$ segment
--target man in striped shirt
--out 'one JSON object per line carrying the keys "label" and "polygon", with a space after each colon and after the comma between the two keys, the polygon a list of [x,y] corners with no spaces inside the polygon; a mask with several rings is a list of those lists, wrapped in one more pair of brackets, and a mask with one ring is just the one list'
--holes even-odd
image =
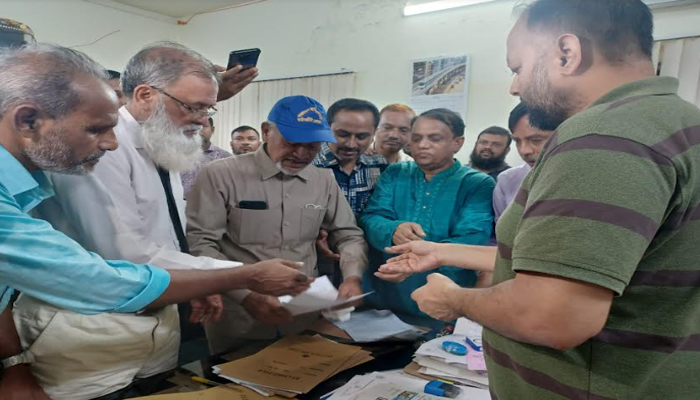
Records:
{"label": "man in striped shirt", "polygon": [[484,344],[493,398],[502,400],[619,399],[700,399],[700,246],[700,110],[677,97],[677,79],[655,76],[651,60],[653,23],[651,12],[641,0],[537,0],[526,10],[508,39],[508,64],[516,75],[510,91],[528,105],[531,123],[542,129],[556,129],[518,195],[497,224],[498,252],[484,248],[424,243],[412,244],[393,250],[408,253],[378,272],[389,279],[400,279],[408,272],[445,264],[488,271],[495,266],[493,286],[486,289],[463,289],[439,274],[430,275],[427,285],[412,294],[423,312],[445,320],[464,315],[485,325]]}

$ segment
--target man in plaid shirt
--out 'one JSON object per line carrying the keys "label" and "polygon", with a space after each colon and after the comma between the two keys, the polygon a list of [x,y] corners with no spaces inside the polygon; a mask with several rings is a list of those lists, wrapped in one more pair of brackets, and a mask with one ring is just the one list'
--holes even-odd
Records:
{"label": "man in plaid shirt", "polygon": [[377,155],[369,155],[365,154],[373,141],[375,132],[378,126],[380,117],[377,107],[368,101],[348,98],[337,101],[328,110],[328,119],[332,130],[337,141],[335,144],[327,143],[323,145],[319,153],[313,162],[316,167],[332,169],[338,183],[356,216],[363,212],[380,174],[386,169],[388,163],[384,157]]}

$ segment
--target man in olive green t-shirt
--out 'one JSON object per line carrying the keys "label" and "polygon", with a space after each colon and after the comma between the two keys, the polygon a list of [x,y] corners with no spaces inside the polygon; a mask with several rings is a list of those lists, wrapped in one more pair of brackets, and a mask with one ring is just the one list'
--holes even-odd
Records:
{"label": "man in olive green t-shirt", "polygon": [[486,271],[495,268],[492,287],[484,289],[462,289],[440,274],[429,275],[427,285],[412,294],[422,311],[446,321],[463,315],[485,325],[484,340],[492,397],[499,400],[622,399],[700,399],[700,196],[700,110],[677,97],[677,79],[655,76],[651,60],[653,23],[651,13],[641,0],[537,0],[525,11],[508,38],[508,64],[515,74],[511,92],[528,105],[531,123],[541,129],[556,130],[516,198],[497,224],[498,251],[474,246],[413,243],[392,250],[407,253],[380,269],[379,276],[399,281],[409,273],[445,264]]}

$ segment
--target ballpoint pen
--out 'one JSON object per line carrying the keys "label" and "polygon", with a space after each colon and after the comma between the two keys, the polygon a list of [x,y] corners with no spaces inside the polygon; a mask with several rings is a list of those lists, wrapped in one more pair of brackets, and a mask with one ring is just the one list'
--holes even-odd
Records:
{"label": "ballpoint pen", "polygon": [[466,337],[466,342],[469,346],[471,348],[475,350],[476,351],[481,351],[482,349],[482,347],[478,345],[471,340],[470,341],[469,337]]}

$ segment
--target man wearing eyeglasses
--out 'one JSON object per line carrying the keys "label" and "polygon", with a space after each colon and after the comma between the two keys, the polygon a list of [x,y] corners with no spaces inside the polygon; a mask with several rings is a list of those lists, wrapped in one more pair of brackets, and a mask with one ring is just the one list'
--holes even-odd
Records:
{"label": "man wearing eyeglasses", "polygon": [[[104,155],[92,174],[85,176],[50,174],[56,196],[38,208],[38,215],[91,251],[107,259],[122,259],[169,269],[212,269],[242,265],[237,262],[190,256],[184,233],[185,225],[183,191],[180,172],[191,169],[202,157],[202,129],[216,110],[215,106],[221,91],[218,72],[210,62],[196,52],[174,43],[156,43],[141,50],[127,64],[120,81],[128,103],[119,110],[119,119],[114,131],[119,144],[117,149]],[[154,314],[156,323],[139,315],[123,315],[105,314],[93,317],[85,322],[95,326],[86,339],[95,350],[95,355],[84,361],[85,369],[110,371],[101,381],[90,382],[91,387],[116,387],[114,380],[128,384],[131,379],[149,377],[174,368],[177,363],[181,323],[176,306],[168,306]],[[217,319],[222,311],[221,297],[218,295],[192,302],[191,322],[206,322]],[[63,329],[68,347],[85,334],[85,325]],[[131,344],[111,353],[107,361],[103,349],[112,346],[115,341]],[[23,329],[41,331],[41,321],[22,321]],[[183,325],[183,341],[189,332],[194,337],[194,325]],[[114,326],[120,324],[124,329],[99,330],[100,326]],[[148,357],[137,365],[131,361],[137,354],[142,360],[145,353]],[[56,368],[56,385],[60,385],[60,368]],[[77,393],[71,399],[83,399]],[[41,309],[41,304],[28,306]],[[144,340],[144,331],[150,332]]]}

